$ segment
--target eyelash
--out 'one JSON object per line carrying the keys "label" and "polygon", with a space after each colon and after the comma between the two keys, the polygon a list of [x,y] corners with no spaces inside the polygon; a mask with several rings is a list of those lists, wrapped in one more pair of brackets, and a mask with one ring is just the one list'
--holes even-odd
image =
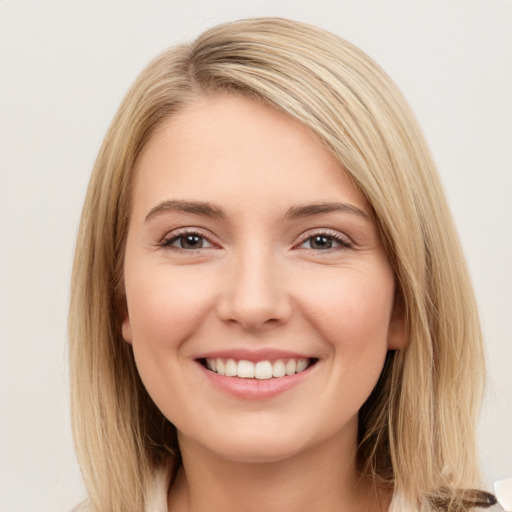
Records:
{"label": "eyelash", "polygon": [[[318,250],[311,248],[305,248],[308,250],[315,252],[329,252],[353,248],[352,242],[345,236],[341,235],[337,232],[326,230],[319,230],[312,233],[307,233],[307,236],[302,239],[298,246],[299,247],[306,242],[316,237],[323,237],[329,239],[338,243],[341,247]],[[195,236],[205,240],[214,247],[216,245],[211,238],[204,233],[193,229],[183,229],[171,234],[171,236],[164,239],[160,242],[159,247],[190,252],[192,251],[196,251],[204,248],[194,249],[187,249],[180,247],[174,247],[171,245],[181,238],[188,236]]]}
{"label": "eyelash", "polygon": [[332,248],[321,250],[317,250],[310,248],[307,249],[316,252],[330,252],[338,250],[344,250],[353,248],[353,245],[349,238],[335,231],[327,230],[321,230],[321,229],[311,233],[312,232],[307,233],[306,237],[302,239],[299,245],[303,244],[309,240],[311,240],[316,237],[321,237],[329,239],[338,243],[341,247]]}
{"label": "eyelash", "polygon": [[188,236],[195,236],[205,240],[212,245],[216,244],[206,235],[202,232],[196,230],[190,229],[184,229],[176,232],[172,233],[170,237],[163,239],[159,245],[163,248],[175,249],[185,251],[193,251],[199,249],[186,249],[179,247],[173,247],[172,244],[177,241],[181,238]]}

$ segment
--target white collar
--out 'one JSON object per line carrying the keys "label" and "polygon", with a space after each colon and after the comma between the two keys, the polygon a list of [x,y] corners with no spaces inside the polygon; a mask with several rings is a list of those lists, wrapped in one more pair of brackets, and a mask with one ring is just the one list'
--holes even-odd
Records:
{"label": "white collar", "polygon": [[168,512],[168,491],[170,482],[171,468],[161,467],[155,473],[152,484],[152,489],[148,500],[145,507],[145,512]]}

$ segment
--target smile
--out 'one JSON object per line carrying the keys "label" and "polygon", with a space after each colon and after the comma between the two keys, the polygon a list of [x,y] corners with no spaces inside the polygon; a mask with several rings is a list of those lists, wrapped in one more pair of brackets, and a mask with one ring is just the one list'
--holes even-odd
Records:
{"label": "smile", "polygon": [[209,370],[220,375],[228,377],[236,377],[246,379],[251,379],[264,380],[280,378],[297,374],[303,372],[315,363],[317,359],[298,358],[278,359],[273,361],[269,360],[263,360],[255,362],[243,359],[237,360],[230,358],[206,358],[201,360],[201,363]]}
{"label": "smile", "polygon": [[288,354],[273,350],[265,350],[258,353],[239,350],[237,354],[210,354],[195,359],[204,376],[214,387],[223,393],[236,398],[250,401],[271,399],[298,386],[312,375],[316,373],[315,368],[319,362],[319,358],[309,358],[304,356]]}

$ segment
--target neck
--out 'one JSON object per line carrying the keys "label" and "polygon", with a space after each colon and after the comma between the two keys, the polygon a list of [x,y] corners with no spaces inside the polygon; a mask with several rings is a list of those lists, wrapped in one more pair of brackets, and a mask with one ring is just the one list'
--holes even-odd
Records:
{"label": "neck", "polygon": [[308,450],[278,461],[260,463],[227,460],[189,440],[179,439],[183,462],[169,495],[169,512],[227,512],[243,510],[247,512],[280,512],[284,510],[326,512],[369,512],[386,511],[389,504],[391,494],[375,490],[370,483],[359,476],[356,469],[355,439],[340,438],[329,440]]}

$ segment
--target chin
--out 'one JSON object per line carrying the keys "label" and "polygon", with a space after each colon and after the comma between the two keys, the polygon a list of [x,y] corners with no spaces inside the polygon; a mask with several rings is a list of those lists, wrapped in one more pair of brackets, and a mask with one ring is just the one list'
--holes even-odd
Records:
{"label": "chin", "polygon": [[[222,446],[218,446],[213,449],[217,456],[226,460],[240,463],[267,464],[280,462],[292,458],[301,452],[303,447],[299,444],[293,445],[288,441],[287,443],[269,442],[267,437],[264,442],[256,439],[242,441],[238,443],[230,443]],[[206,447],[211,450],[211,447]]]}
{"label": "chin", "polygon": [[198,434],[194,441],[191,435],[187,441],[201,445],[203,449],[220,458],[233,462],[266,464],[279,462],[291,459],[320,446],[330,439],[337,437],[336,433],[323,429],[317,425],[309,426],[304,425],[300,426],[298,421],[285,423],[281,421],[277,424],[273,422],[237,425],[233,428],[213,429],[208,432],[206,437],[204,431]]}

